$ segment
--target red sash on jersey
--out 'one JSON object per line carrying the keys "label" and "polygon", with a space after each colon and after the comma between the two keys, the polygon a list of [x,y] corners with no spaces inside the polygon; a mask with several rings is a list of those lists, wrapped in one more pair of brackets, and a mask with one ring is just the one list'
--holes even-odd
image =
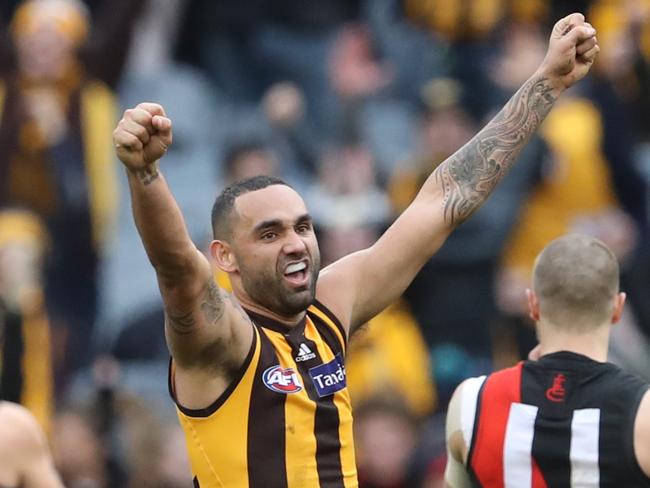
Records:
{"label": "red sash on jersey", "polygon": [[[497,372],[491,375],[486,379],[479,397],[474,432],[468,465],[483,488],[504,488],[504,442],[510,411],[512,403],[521,403],[521,381],[523,361],[514,367]],[[533,459],[532,468],[532,488],[547,488],[547,485],[537,465]]]}

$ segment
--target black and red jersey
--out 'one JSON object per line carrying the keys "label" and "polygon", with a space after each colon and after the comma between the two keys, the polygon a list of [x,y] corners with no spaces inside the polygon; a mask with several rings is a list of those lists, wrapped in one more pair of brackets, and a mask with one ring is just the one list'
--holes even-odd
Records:
{"label": "black and red jersey", "polygon": [[463,395],[462,413],[463,427],[469,446],[467,467],[476,486],[487,488],[621,488],[650,487],[650,479],[643,473],[636,459],[633,443],[634,423],[640,402],[649,386],[635,376],[609,363],[601,363],[571,352],[558,352],[544,356],[538,361],[525,361],[512,368],[496,372],[485,379],[475,379],[468,384],[469,395]]}

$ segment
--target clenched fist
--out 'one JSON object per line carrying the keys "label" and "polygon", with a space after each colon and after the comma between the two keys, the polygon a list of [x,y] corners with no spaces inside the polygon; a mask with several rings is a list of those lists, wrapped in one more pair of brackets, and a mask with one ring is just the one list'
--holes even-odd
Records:
{"label": "clenched fist", "polygon": [[564,88],[568,88],[584,77],[591,67],[600,49],[597,42],[596,31],[585,19],[583,15],[578,13],[574,13],[556,22],[550,37],[548,51],[539,71],[544,75],[559,82]]}
{"label": "clenched fist", "polygon": [[172,124],[170,119],[166,117],[163,107],[154,103],[141,103],[134,108],[126,110],[113,134],[116,151],[119,158],[129,170],[136,172],[145,170],[163,156],[172,142]]}

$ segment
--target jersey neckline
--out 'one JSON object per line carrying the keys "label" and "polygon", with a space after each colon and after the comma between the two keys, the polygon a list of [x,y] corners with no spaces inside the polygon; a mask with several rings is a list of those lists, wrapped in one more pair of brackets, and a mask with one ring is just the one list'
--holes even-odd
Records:
{"label": "jersey neckline", "polygon": [[289,326],[278,321],[272,318],[244,308],[244,310],[251,319],[255,325],[272,330],[279,333],[286,334],[297,329],[304,328],[307,318],[306,310],[301,320],[293,326]]}
{"label": "jersey neckline", "polygon": [[555,367],[583,369],[586,368],[600,368],[610,366],[615,366],[611,363],[598,361],[585,355],[571,351],[565,350],[542,355],[537,361],[530,360],[524,361],[532,366],[538,365],[542,367]]}

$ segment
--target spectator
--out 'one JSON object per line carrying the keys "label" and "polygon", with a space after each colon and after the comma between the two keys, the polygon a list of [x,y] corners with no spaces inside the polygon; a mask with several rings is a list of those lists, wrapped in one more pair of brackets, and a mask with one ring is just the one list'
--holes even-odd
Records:
{"label": "spectator", "polygon": [[52,439],[52,448],[55,465],[60,474],[66,487],[71,488],[108,488],[106,458],[107,454],[99,438],[86,414],[75,410],[65,410],[55,415]]}
{"label": "spectator", "polygon": [[225,181],[229,183],[250,177],[263,174],[270,175],[277,175],[279,170],[279,163],[277,159],[271,152],[262,142],[252,141],[244,141],[244,142],[232,144],[226,151],[224,158],[224,163]]}
{"label": "spectator", "polygon": [[[375,161],[369,149],[361,144],[352,143],[325,153],[321,161],[319,175],[306,196],[308,205],[311,209],[315,220],[325,228],[334,227],[352,227],[357,224],[381,226],[389,216],[389,203],[383,191],[378,187]],[[327,262],[328,256],[322,257]]]}
{"label": "spectator", "polygon": [[412,456],[415,450],[418,439],[417,422],[406,407],[394,399],[398,397],[392,395],[387,398],[382,397],[370,399],[355,410],[355,436],[357,463],[359,472],[359,487],[364,488],[406,488],[413,485],[409,483],[409,470]]}
{"label": "spectator", "polygon": [[66,343],[62,371],[66,374],[87,363],[90,358],[91,335],[95,318],[97,298],[97,265],[102,247],[110,232],[115,206],[115,173],[110,136],[115,114],[115,101],[106,83],[113,85],[118,78],[131,24],[142,1],[111,3],[111,13],[105,17],[104,30],[99,29],[95,37],[89,37],[89,19],[85,6],[77,0],[24,0],[14,14],[10,31],[15,51],[16,64],[0,80],[0,204],[24,206],[43,219],[51,236],[52,252],[46,267],[46,301],[57,335]]}
{"label": "spectator", "polygon": [[360,405],[378,395],[390,394],[402,398],[409,414],[418,419],[425,418],[434,411],[436,396],[432,378],[428,351],[418,324],[404,303],[399,301],[371,320],[363,330],[359,332],[351,342],[346,369],[347,378],[353,405]]}
{"label": "spectator", "polygon": [[18,403],[29,409],[44,430],[49,433],[53,404],[53,379],[50,334],[50,326],[44,304],[42,271],[48,242],[47,232],[37,217],[26,211],[5,209],[0,212],[0,345],[0,398]]}

